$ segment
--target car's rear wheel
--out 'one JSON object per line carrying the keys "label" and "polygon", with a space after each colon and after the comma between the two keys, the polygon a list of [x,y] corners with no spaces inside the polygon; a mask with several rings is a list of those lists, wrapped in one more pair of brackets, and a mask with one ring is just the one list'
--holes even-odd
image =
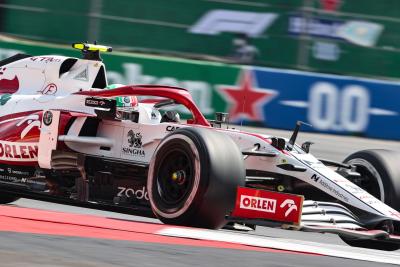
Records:
{"label": "car's rear wheel", "polygon": [[230,137],[214,130],[199,128],[182,128],[169,135],[161,141],[150,163],[147,187],[152,208],[157,217],[164,223],[171,224],[215,229],[220,228],[226,224],[225,216],[232,210],[235,202],[236,190],[238,186],[243,186],[245,179],[245,169],[242,155],[237,146]]}

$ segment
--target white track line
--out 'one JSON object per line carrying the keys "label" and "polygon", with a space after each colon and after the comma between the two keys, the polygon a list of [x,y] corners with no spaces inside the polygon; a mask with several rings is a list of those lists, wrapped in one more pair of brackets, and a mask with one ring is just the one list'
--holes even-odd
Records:
{"label": "white track line", "polygon": [[204,240],[219,241],[246,245],[260,247],[277,249],[308,253],[314,253],[329,256],[357,260],[400,265],[400,255],[385,251],[359,248],[354,247],[337,245],[285,239],[269,237],[264,237],[252,235],[209,230],[172,227],[167,227],[155,233],[161,235],[166,236],[187,238]]}

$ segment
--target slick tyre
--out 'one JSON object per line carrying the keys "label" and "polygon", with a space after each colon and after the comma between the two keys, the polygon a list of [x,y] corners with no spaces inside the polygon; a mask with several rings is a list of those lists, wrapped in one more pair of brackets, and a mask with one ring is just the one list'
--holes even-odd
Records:
{"label": "slick tyre", "polygon": [[0,193],[0,204],[6,204],[11,203],[18,200],[19,198],[20,197],[13,196],[9,194],[5,193]]}
{"label": "slick tyre", "polygon": [[245,170],[242,153],[230,137],[214,130],[202,128],[181,128],[168,135],[161,141],[154,154],[149,167],[147,188],[152,209],[155,214],[163,223],[214,229],[220,228],[226,224],[225,216],[231,212],[234,206],[237,187],[245,184]]}
{"label": "slick tyre", "polygon": [[365,190],[388,205],[397,210],[400,211],[400,153],[393,151],[381,149],[374,149],[372,150],[363,150],[350,155],[344,161],[345,163],[356,166],[356,172],[360,173],[362,178],[360,186]]}
{"label": "slick tyre", "polygon": [[340,236],[341,239],[347,244],[354,247],[368,248],[371,249],[389,251],[394,251],[400,249],[400,245],[395,243],[385,242],[374,240],[353,239],[351,238]]}
{"label": "slick tyre", "polygon": [[[350,155],[344,161],[345,163],[356,166],[356,172],[360,173],[362,177],[360,187],[396,210],[400,210],[400,153],[394,151],[379,149],[375,149],[373,150],[363,150]],[[371,240],[354,239],[341,236],[341,239],[346,243],[351,246],[390,251],[392,251],[400,249],[400,245],[395,243],[386,242]]]}

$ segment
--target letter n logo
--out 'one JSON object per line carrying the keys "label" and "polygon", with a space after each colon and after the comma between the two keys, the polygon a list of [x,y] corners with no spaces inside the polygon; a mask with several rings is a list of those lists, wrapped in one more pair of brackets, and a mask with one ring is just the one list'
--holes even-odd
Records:
{"label": "letter n logo", "polygon": [[315,174],[313,174],[311,178],[313,180],[316,182],[319,182],[317,181],[321,178],[319,177]]}

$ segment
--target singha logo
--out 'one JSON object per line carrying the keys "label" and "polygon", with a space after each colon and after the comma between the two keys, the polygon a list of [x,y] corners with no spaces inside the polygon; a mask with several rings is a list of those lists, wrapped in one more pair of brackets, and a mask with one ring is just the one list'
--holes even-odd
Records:
{"label": "singha logo", "polygon": [[142,137],[141,133],[134,133],[131,129],[128,133],[128,142],[130,147],[141,148],[142,146]]}

